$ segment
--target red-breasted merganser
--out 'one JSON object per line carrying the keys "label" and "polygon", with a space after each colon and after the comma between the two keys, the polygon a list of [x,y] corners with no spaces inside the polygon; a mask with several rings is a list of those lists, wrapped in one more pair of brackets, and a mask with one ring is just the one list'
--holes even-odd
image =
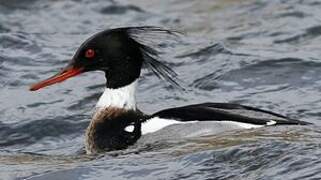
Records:
{"label": "red-breasted merganser", "polygon": [[156,50],[141,42],[137,34],[152,33],[161,33],[174,34],[171,31],[155,27],[127,27],[114,29],[105,30],[94,35],[84,42],[79,48],[68,65],[59,73],[48,79],[31,86],[30,90],[35,91],[39,89],[62,81],[85,72],[99,70],[105,72],[106,81],[106,88],[99,100],[96,106],[96,111],[86,131],[85,147],[87,154],[97,153],[106,151],[124,149],[133,144],[140,138],[142,134],[154,132],[171,125],[179,123],[204,122],[209,122],[225,124],[235,127],[242,128],[252,128],[273,125],[304,125],[309,123],[302,121],[291,119],[276,113],[247,106],[227,103],[204,103],[172,108],[159,111],[151,115],[146,115],[136,108],[135,94],[136,84],[141,72],[142,66],[145,65],[153,71],[156,75],[165,79],[176,85],[174,78],[175,72],[157,59],[158,55]]}

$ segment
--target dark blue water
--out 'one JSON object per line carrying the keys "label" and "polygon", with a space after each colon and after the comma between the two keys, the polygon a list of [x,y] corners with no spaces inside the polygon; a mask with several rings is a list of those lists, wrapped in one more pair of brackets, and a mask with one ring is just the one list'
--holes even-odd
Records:
{"label": "dark blue water", "polygon": [[[151,0],[129,1],[81,0],[66,1],[62,0],[0,0],[0,161],[0,179],[190,179],[321,179],[321,75],[321,2],[316,0],[203,0],[169,0],[161,1]],[[153,74],[146,71],[140,81],[137,94],[138,106],[145,112],[152,112],[163,108],[207,101],[240,103],[270,110],[310,122],[316,126],[302,127],[280,127],[231,132],[199,138],[141,143],[125,151],[112,152],[99,156],[77,155],[77,151],[83,147],[84,132],[92,115],[94,106],[104,87],[104,78],[100,72],[89,73],[37,92],[28,91],[29,85],[52,75],[65,65],[82,42],[95,32],[111,27],[153,25],[175,29],[186,32],[181,41],[171,48],[166,49],[163,58],[176,71],[188,91],[180,92],[157,79]]]}

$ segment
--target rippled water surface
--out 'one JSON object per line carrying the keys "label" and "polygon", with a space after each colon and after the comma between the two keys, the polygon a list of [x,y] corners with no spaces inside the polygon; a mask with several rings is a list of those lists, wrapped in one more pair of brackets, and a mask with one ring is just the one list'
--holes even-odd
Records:
{"label": "rippled water surface", "polygon": [[[55,0],[0,0],[0,175],[1,179],[192,179],[321,179],[321,60],[321,2],[316,0],[164,0],[136,0],[128,1],[84,0],[73,1]],[[84,132],[92,115],[94,106],[104,87],[104,78],[100,72],[89,73],[37,92],[28,92],[28,86],[53,74],[67,63],[79,45],[93,33],[107,28],[139,25],[154,25],[176,29],[185,33],[181,41],[172,48],[166,49],[163,58],[178,74],[187,91],[181,92],[170,87],[167,83],[163,83],[148,71],[144,72],[139,84],[137,95],[138,105],[145,112],[149,113],[163,108],[207,101],[240,103],[255,106],[314,123],[316,125],[303,127],[276,127],[243,131],[237,131],[204,137],[188,139],[174,139],[150,142],[141,142],[125,151],[110,152],[99,156],[77,155],[77,151],[83,147]]]}

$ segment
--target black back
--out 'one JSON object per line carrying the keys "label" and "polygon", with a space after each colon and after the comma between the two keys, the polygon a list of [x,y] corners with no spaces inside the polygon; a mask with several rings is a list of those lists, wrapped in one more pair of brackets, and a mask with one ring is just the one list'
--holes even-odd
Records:
{"label": "black back", "polygon": [[305,125],[310,123],[302,121],[292,119],[276,113],[252,107],[237,104],[223,103],[205,103],[201,104],[197,104],[186,106],[167,109],[157,112],[150,117],[157,117],[169,119],[175,119],[181,121],[196,121],[194,120],[203,121],[230,121],[246,123],[257,125],[268,125],[271,120],[276,122],[272,125]]}

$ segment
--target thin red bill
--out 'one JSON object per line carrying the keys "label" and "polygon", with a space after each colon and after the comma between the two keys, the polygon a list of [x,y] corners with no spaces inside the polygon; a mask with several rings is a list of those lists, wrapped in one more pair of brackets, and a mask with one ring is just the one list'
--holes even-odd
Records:
{"label": "thin red bill", "polygon": [[59,83],[67,79],[82,73],[83,72],[83,68],[76,68],[73,67],[65,69],[56,75],[53,76],[49,78],[38,83],[34,84],[30,87],[30,91],[35,91],[42,88],[49,86],[56,83]]}

